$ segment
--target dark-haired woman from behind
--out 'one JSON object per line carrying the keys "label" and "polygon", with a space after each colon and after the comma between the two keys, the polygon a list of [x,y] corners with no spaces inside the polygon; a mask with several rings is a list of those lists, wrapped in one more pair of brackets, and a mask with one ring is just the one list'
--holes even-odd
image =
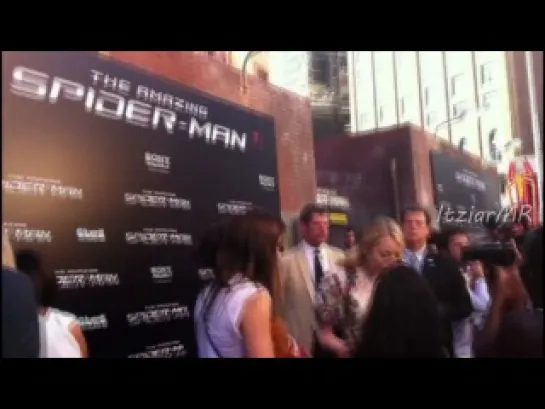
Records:
{"label": "dark-haired woman from behind", "polygon": [[404,265],[399,265],[382,274],[377,282],[374,295],[367,318],[362,329],[361,340],[355,356],[362,358],[442,358],[446,356],[442,343],[441,320],[436,300],[428,285],[416,271]]}
{"label": "dark-haired woman from behind", "polygon": [[40,331],[40,358],[87,358],[88,352],[85,338],[75,316],[69,313],[52,307],[57,290],[57,284],[55,276],[42,268],[40,257],[31,250],[22,250],[16,253],[16,262],[18,270],[29,276],[33,283],[36,293],[38,305],[38,316]]}
{"label": "dark-haired woman from behind", "polygon": [[214,269],[214,277],[211,283],[202,290],[197,299],[195,311],[195,324],[199,358],[270,358],[281,356],[291,349],[282,347],[288,342],[287,333],[282,333],[282,325],[273,318],[271,296],[277,287],[277,275],[278,253],[284,231],[283,223],[276,217],[263,212],[255,211],[247,215],[233,218],[221,231],[218,237],[217,253],[214,265],[210,261],[214,246],[210,245],[214,240],[202,249],[210,268]]}

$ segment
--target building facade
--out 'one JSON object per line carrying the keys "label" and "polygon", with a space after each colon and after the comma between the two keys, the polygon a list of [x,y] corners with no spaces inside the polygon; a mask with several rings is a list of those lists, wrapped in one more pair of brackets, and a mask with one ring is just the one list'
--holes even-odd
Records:
{"label": "building facade", "polygon": [[[534,155],[534,149],[530,101],[528,86],[528,74],[526,65],[525,52],[519,51],[509,51],[507,54],[507,65],[509,80],[510,105],[512,118],[513,134],[522,140],[521,153],[524,155]],[[533,69],[535,89],[540,131],[541,136],[543,136],[543,82],[544,78],[543,65],[543,51],[532,51],[533,63]]]}
{"label": "building facade", "polygon": [[[270,83],[310,99],[313,116],[314,136],[317,140],[342,134],[346,131],[354,134],[386,128],[408,122],[421,127],[463,150],[497,166],[505,174],[510,160],[520,152],[526,155],[533,155],[533,149],[526,66],[523,52],[502,51],[263,51],[253,56],[246,72],[268,79]],[[543,52],[534,52],[534,69],[541,130],[543,122]],[[216,52],[231,65],[240,69],[247,51]]]}
{"label": "building facade", "polygon": [[351,131],[356,133],[394,126],[407,122],[420,126],[463,150],[492,162],[497,162],[513,137],[509,98],[508,76],[505,52],[443,51],[366,51],[360,52],[349,52],[348,64],[351,93]]}

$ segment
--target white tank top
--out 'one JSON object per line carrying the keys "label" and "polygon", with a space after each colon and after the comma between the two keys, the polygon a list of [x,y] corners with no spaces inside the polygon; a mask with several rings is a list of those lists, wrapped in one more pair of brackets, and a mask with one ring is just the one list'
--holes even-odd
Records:
{"label": "white tank top", "polygon": [[69,313],[52,308],[48,308],[44,315],[39,314],[40,342],[40,358],[82,358],[80,346],[70,331],[70,326],[77,321],[75,316]]}
{"label": "white tank top", "polygon": [[[247,300],[259,291],[267,291],[251,281],[241,281],[226,288],[220,289],[209,311],[207,311],[207,300],[211,287],[210,285],[201,291],[196,301],[194,319],[199,358],[242,358],[246,356],[245,351],[244,341],[239,329],[241,313]],[[211,338],[220,356],[216,353],[208,338]],[[207,313],[207,322],[205,328],[204,313]]]}

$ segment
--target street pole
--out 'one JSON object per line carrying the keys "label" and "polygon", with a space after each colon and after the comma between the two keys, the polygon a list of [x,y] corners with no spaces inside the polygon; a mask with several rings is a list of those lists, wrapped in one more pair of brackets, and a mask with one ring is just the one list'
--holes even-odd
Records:
{"label": "street pole", "polygon": [[535,76],[533,66],[533,58],[532,51],[525,51],[527,74],[527,78],[529,97],[534,149],[535,163],[537,175],[538,189],[539,211],[540,222],[543,223],[543,187],[542,150],[537,101],[535,89]]}
{"label": "street pole", "polygon": [[247,89],[247,85],[246,74],[247,66],[250,59],[263,51],[249,51],[246,55],[243,61],[241,71],[241,80],[240,78],[241,85],[241,89],[242,93],[246,93]]}

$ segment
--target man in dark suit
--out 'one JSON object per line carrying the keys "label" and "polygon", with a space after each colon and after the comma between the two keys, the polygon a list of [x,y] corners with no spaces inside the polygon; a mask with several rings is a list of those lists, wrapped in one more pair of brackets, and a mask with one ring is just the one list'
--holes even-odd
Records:
{"label": "man in dark suit", "polygon": [[427,280],[437,299],[444,323],[445,347],[451,357],[453,352],[452,337],[452,323],[469,317],[473,310],[467,286],[454,261],[443,255],[430,252],[427,243],[430,233],[431,217],[427,210],[419,206],[412,206],[404,210],[401,216],[401,221],[406,247],[403,260],[417,271]]}
{"label": "man in dark suit", "polygon": [[38,312],[34,289],[31,281],[26,275],[19,273],[13,269],[2,265],[2,358],[39,358],[39,339]]}

